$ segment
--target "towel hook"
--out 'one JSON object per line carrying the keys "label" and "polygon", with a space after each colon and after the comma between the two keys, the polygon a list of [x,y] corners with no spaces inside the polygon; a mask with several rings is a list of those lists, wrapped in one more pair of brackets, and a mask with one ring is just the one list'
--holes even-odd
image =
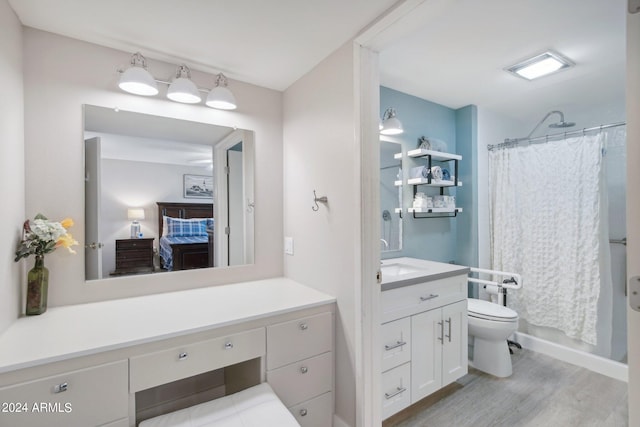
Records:
{"label": "towel hook", "polygon": [[312,206],[312,209],[314,212],[319,210],[319,207],[318,202],[325,203],[329,202],[326,196],[318,197],[317,198],[316,192],[317,191],[313,190],[315,206]]}

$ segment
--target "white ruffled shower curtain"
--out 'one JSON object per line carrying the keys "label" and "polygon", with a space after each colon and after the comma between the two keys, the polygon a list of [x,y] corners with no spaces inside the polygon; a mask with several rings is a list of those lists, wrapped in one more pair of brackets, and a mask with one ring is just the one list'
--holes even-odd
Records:
{"label": "white ruffled shower curtain", "polygon": [[521,290],[509,293],[508,305],[517,311],[521,318],[534,325],[554,328],[563,331],[567,336],[593,345],[597,343],[598,302],[601,286],[610,281],[607,211],[603,157],[604,135],[600,133],[556,141],[498,149],[489,152],[490,205],[492,268],[504,271],[515,271],[522,274],[524,285]]}

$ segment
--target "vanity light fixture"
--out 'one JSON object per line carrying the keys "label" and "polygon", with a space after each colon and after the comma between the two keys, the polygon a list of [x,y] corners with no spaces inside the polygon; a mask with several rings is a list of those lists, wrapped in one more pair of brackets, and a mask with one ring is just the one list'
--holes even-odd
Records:
{"label": "vanity light fixture", "polygon": [[130,238],[140,238],[140,224],[138,220],[145,220],[145,214],[143,208],[127,208],[127,215],[129,220],[132,220]]}
{"label": "vanity light fixture", "polygon": [[387,135],[397,135],[403,133],[403,128],[402,124],[398,118],[397,120],[395,109],[391,108],[387,108],[383,116],[382,123],[382,129],[380,130],[380,134]]}
{"label": "vanity light fixture", "polygon": [[209,93],[206,100],[206,105],[213,108],[228,110],[232,110],[237,108],[235,97],[228,87],[228,80],[221,72],[216,79],[215,86]]}
{"label": "vanity light fixture", "polygon": [[205,104],[212,108],[227,110],[233,110],[237,108],[236,100],[228,85],[228,80],[221,72],[216,76],[215,87],[211,90],[197,87],[191,79],[191,72],[188,66],[183,64],[178,67],[173,81],[158,80],[147,71],[146,60],[138,51],[131,57],[131,67],[125,70],[118,69],[120,76],[118,85],[122,90],[136,95],[153,96],[159,93],[157,83],[168,85],[167,96],[170,100],[183,103],[197,104],[203,100],[200,92],[208,94]]}
{"label": "vanity light fixture", "polygon": [[146,61],[140,52],[137,52],[133,54],[130,62],[132,66],[121,73],[118,85],[124,91],[138,95],[149,96],[157,95],[159,91],[155,79],[147,70]]}
{"label": "vanity light fixture", "polygon": [[505,69],[506,71],[528,80],[531,80],[551,74],[575,65],[572,61],[554,51],[549,50]]}
{"label": "vanity light fixture", "polygon": [[167,97],[174,101],[184,103],[199,103],[202,99],[198,89],[191,79],[191,74],[190,70],[186,65],[182,64],[178,68],[176,72],[176,76],[170,85],[167,91]]}

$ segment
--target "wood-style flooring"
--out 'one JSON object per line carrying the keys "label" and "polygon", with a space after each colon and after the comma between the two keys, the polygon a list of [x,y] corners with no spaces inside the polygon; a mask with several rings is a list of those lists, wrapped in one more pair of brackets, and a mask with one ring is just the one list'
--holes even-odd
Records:
{"label": "wood-style flooring", "polygon": [[440,399],[433,403],[420,402],[385,421],[382,427],[575,427],[628,427],[627,384],[573,365],[528,350],[517,350],[512,358],[514,374],[509,378],[499,379],[470,368],[470,373],[440,393]]}

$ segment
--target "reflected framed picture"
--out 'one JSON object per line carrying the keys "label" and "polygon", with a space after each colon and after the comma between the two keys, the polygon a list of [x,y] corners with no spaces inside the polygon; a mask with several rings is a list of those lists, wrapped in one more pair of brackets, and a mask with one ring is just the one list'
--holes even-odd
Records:
{"label": "reflected framed picture", "polygon": [[188,174],[183,174],[183,198],[213,199],[213,176],[194,175]]}

